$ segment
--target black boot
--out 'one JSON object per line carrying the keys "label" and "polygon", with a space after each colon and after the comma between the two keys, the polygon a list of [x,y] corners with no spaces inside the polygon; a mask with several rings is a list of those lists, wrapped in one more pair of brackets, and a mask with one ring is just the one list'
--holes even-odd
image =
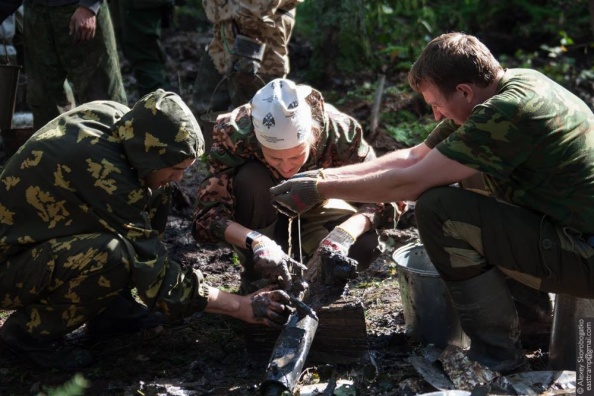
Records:
{"label": "black boot", "polygon": [[521,345],[519,321],[517,311],[503,275],[500,271],[495,268],[479,276],[465,281],[451,282],[446,282],[453,304],[458,313],[462,328],[472,341],[468,354],[468,358],[503,374],[519,371],[523,371],[529,367]]}
{"label": "black boot", "polygon": [[146,306],[136,301],[131,294],[130,289],[124,289],[108,306],[105,310],[95,317],[87,322],[86,327],[86,332],[89,337],[96,339],[120,334],[133,333],[145,329],[155,328],[166,323],[166,319],[164,315],[159,312],[152,312],[148,310]]}
{"label": "black boot", "polygon": [[61,370],[77,370],[89,367],[94,363],[94,359],[92,355],[89,351],[71,346],[63,345],[52,340],[38,340],[26,332],[15,319],[18,313],[14,313],[8,318],[0,330],[0,337],[14,353],[27,359],[33,363],[41,367]]}

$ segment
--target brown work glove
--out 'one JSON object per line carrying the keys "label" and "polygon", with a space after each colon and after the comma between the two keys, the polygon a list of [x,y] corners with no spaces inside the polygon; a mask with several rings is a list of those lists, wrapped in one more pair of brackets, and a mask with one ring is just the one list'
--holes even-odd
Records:
{"label": "brown work glove", "polygon": [[279,211],[286,211],[295,215],[305,212],[324,200],[317,188],[318,179],[309,177],[300,177],[296,178],[292,178],[270,189],[273,199],[277,205],[275,205]]}

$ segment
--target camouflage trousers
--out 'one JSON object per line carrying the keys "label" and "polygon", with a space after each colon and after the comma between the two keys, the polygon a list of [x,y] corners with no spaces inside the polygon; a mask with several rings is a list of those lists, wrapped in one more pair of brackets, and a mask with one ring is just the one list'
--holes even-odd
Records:
{"label": "camouflage trousers", "polygon": [[29,334],[40,340],[52,340],[71,332],[95,316],[113,300],[129,282],[129,263],[128,254],[124,244],[117,238],[109,234],[87,234],[50,240],[37,245],[33,248],[15,256],[0,264],[0,310],[16,310],[11,317],[12,324],[16,323]]}
{"label": "camouflage trousers", "polygon": [[109,6],[114,26],[125,57],[130,63],[136,79],[136,85],[139,96],[143,96],[159,88],[170,90],[171,86],[166,67],[166,53],[161,43],[162,21],[164,13],[171,12],[172,7],[166,7],[167,0],[161,6],[153,1],[147,2],[152,6],[138,6],[145,1],[133,0],[110,0]]}
{"label": "camouflage trousers", "polygon": [[[52,7],[29,3],[25,4],[24,25],[25,72],[27,77],[27,100],[34,116],[34,128],[38,129],[70,107],[95,100],[111,100],[127,105],[127,100],[122,79],[114,34],[107,3],[103,2],[99,10],[96,19],[96,30],[95,37],[85,42],[75,43],[69,32],[70,20],[78,5],[68,5]],[[71,84],[75,103],[71,103],[63,85],[66,80]]]}
{"label": "camouflage trousers", "polygon": [[[321,242],[333,228],[357,212],[356,208],[343,200],[329,200],[322,205],[314,208],[301,215],[299,220],[293,219],[289,233],[289,220],[287,216],[279,213],[272,205],[271,200],[261,198],[270,196],[269,188],[279,183],[272,176],[271,172],[260,162],[252,161],[242,166],[237,173],[234,180],[234,185],[236,208],[235,221],[248,228],[258,231],[272,239],[280,245],[285,253],[291,253],[292,257],[299,261],[301,256],[299,248],[305,261],[315,252]],[[359,237],[349,251],[349,256],[358,262],[360,268],[367,268],[380,252],[378,246],[378,236],[375,230],[371,230]],[[244,268],[243,278],[247,281],[252,281],[260,278],[253,269],[254,265],[251,250],[241,249],[236,247],[235,250]],[[291,243],[289,247],[289,234]]]}
{"label": "camouflage trousers", "polygon": [[416,219],[421,239],[431,260],[445,281],[463,281],[477,276],[496,266],[510,277],[535,289],[553,293],[562,293],[584,298],[594,298],[594,248],[586,242],[585,236],[554,224],[548,217],[524,208],[508,204],[488,196],[454,187],[440,187],[426,191],[418,200],[416,206]]}

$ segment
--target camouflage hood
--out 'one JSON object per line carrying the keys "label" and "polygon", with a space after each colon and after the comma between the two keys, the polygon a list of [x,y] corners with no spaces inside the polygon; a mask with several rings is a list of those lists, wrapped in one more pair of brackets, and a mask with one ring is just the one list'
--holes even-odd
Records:
{"label": "camouflage hood", "polygon": [[190,158],[197,158],[204,153],[204,139],[197,121],[188,107],[177,94],[160,89],[142,97],[129,112],[124,115],[115,126],[117,134],[121,139],[128,159],[134,168],[138,170],[139,177],[143,178],[153,171],[176,165]]}

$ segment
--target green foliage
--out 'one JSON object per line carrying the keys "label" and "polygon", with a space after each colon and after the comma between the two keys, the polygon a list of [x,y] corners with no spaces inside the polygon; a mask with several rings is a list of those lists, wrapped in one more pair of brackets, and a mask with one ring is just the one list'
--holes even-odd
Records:
{"label": "green foliage", "polygon": [[205,17],[204,11],[201,0],[183,0],[183,5],[176,6],[176,10],[175,11],[177,15],[185,16],[189,16],[193,17],[197,19],[204,19]]}
{"label": "green foliage", "polygon": [[491,1],[469,0],[434,1],[422,0],[346,0],[338,2],[331,0],[304,1],[299,7],[295,33],[303,36],[312,43],[314,52],[309,77],[318,80],[338,74],[364,70],[372,71],[387,66],[394,71],[406,71],[430,39],[442,33],[450,31],[462,31],[479,36],[496,55],[511,54],[518,49],[530,52],[545,46],[552,48],[562,45],[570,49],[575,42],[592,41],[587,0],[505,0]]}
{"label": "green foliage", "polygon": [[429,116],[420,120],[416,115],[406,110],[402,110],[396,114],[392,113],[382,116],[382,122],[385,123],[388,134],[394,138],[397,141],[409,147],[413,146],[422,142],[434,128],[436,124],[435,122],[431,122]]}
{"label": "green foliage", "polygon": [[77,373],[68,381],[62,385],[55,388],[49,388],[43,393],[38,394],[38,396],[80,396],[84,395],[86,389],[90,388],[90,383],[81,373]]}
{"label": "green foliage", "polygon": [[232,256],[231,257],[231,264],[236,267],[240,267],[241,265],[241,263],[238,256],[236,252],[233,252]]}

